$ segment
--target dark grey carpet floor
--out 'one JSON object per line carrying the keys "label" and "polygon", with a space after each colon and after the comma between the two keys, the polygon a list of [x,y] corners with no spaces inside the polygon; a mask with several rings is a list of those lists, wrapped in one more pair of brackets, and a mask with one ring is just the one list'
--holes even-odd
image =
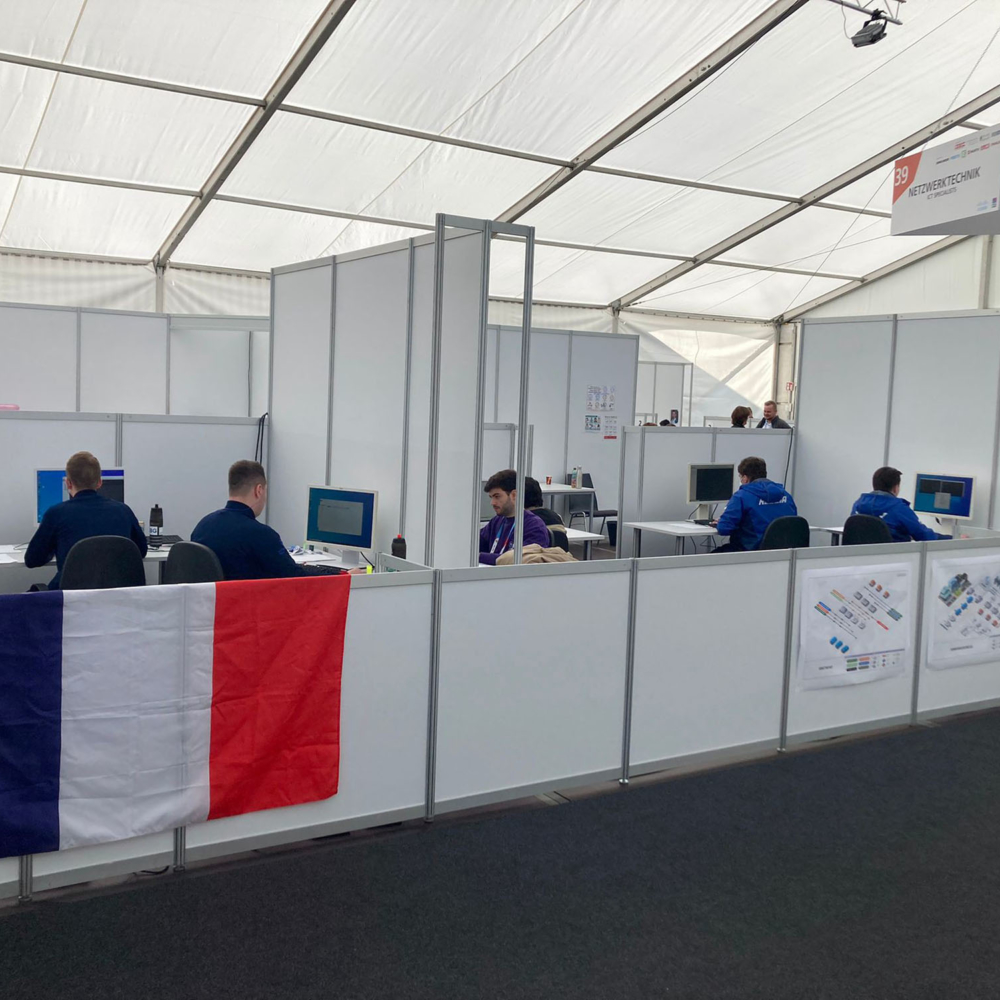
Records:
{"label": "dark grey carpet floor", "polygon": [[996,998],[1000,988],[1000,714],[991,714],[692,776],[554,807],[409,830],[380,839],[346,839],[300,854],[273,856],[224,870],[195,872],[85,898],[61,898],[0,912],[0,996],[7,998],[351,998],[714,998]]}

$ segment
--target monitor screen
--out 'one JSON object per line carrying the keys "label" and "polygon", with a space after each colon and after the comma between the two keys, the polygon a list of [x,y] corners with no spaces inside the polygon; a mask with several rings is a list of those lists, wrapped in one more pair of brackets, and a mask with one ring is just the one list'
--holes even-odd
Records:
{"label": "monitor screen", "polygon": [[[36,523],[40,523],[46,511],[52,506],[69,499],[65,483],[65,469],[36,470]],[[101,495],[120,502],[124,502],[124,469],[101,469],[102,485],[98,491]]]}
{"label": "monitor screen", "polygon": [[713,464],[709,465],[689,465],[688,499],[688,503],[709,503],[727,501],[732,497],[734,484],[734,464]]}
{"label": "monitor screen", "polygon": [[309,488],[306,543],[338,546],[357,549],[372,549],[376,521],[377,495],[376,491],[314,486]]}
{"label": "monitor screen", "polygon": [[913,508],[917,512],[935,515],[945,518],[966,520],[971,518],[973,494],[974,478],[951,475],[931,474],[923,474],[917,473],[915,486]]}

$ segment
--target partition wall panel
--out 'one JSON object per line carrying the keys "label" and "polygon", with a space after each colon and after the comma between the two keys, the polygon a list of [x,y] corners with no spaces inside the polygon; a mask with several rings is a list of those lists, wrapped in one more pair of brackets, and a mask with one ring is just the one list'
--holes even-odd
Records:
{"label": "partition wall panel", "polygon": [[785,634],[784,608],[789,576],[789,557],[787,551],[662,560],[640,560],[638,570],[630,759],[632,774],[652,770],[663,761],[734,747],[762,744],[778,745]]}
{"label": "partition wall panel", "polygon": [[409,248],[404,245],[396,250],[337,262],[333,331],[332,410],[330,449],[331,485],[350,488],[373,489],[379,491],[379,509],[374,544],[379,551],[389,551],[390,543],[400,529],[400,486],[404,444],[400,430],[404,418],[408,297]]}
{"label": "partition wall panel", "polygon": [[77,311],[70,310],[21,308],[2,306],[0,310],[0,383],[0,403],[15,404],[23,410],[56,411],[73,411],[77,409]]}
{"label": "partition wall panel", "polygon": [[575,780],[604,778],[618,772],[621,765],[630,572],[628,562],[609,561],[579,564],[445,571],[442,584],[435,800],[440,811],[511,796],[509,790],[564,787]]}
{"label": "partition wall panel", "polygon": [[80,409],[84,411],[106,410],[120,412],[163,413],[167,411],[166,373],[169,363],[169,318],[165,316],[83,311],[80,315]]}
{"label": "partition wall panel", "polygon": [[[533,427],[531,461],[528,472],[543,484],[546,476],[552,476],[554,483],[564,482],[569,463],[566,456],[567,420],[567,399],[570,358],[574,339],[570,334],[531,330],[531,353],[528,392],[528,423]],[[520,351],[520,332],[505,331],[503,335],[505,339],[514,341]],[[516,415],[517,400],[515,395],[514,410]]]}
{"label": "partition wall panel", "polygon": [[[792,431],[776,429],[768,430],[721,428],[715,430],[715,447],[712,462],[731,464],[738,470],[739,462],[748,457],[759,457],[765,461],[769,480],[788,486],[791,493],[789,476],[791,459],[791,451],[794,446]],[[798,506],[798,500],[793,491],[793,496]]]}
{"label": "partition wall panel", "polygon": [[[792,491],[801,515],[816,525],[842,525],[855,499],[870,488],[872,472],[885,463],[887,421],[892,378],[893,320],[890,316],[857,320],[804,321],[800,341],[800,371],[796,396],[796,424],[795,465]],[[908,421],[919,419],[918,414],[909,414]],[[925,411],[925,419],[933,419],[933,414]]]}
{"label": "partition wall panel", "polygon": [[293,270],[276,271],[272,276],[272,330],[269,450],[268,463],[269,493],[266,516],[269,524],[288,540],[303,536],[306,520],[307,486],[327,482],[332,296],[332,261]]}
{"label": "partition wall panel", "polygon": [[976,477],[972,523],[983,527],[991,523],[991,500],[996,457],[994,440],[998,407],[998,378],[1000,374],[1000,315],[952,317],[898,318],[890,429],[888,463],[903,472],[901,495],[912,500],[916,473],[951,474]]}
{"label": "partition wall panel", "polygon": [[249,416],[253,355],[251,342],[252,334],[250,330],[181,328],[170,329],[169,394],[169,410],[170,414],[209,416]]}
{"label": "partition wall panel", "polygon": [[910,652],[914,656],[921,557],[920,546],[901,544],[856,546],[851,554],[835,555],[831,548],[796,550],[793,615],[791,633],[791,672],[788,701],[787,733],[790,742],[802,741],[817,735],[828,735],[868,728],[875,724],[905,723],[909,720],[912,704],[913,666],[902,674],[866,683],[816,689],[805,689],[797,675],[796,664],[799,641],[803,573],[813,569],[861,568],[874,571],[884,566],[907,564],[910,568],[910,615],[909,630]]}

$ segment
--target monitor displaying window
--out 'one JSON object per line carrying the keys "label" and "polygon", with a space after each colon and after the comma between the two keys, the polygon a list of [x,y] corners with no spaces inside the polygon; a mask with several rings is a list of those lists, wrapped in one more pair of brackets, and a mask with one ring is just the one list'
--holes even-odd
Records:
{"label": "monitor displaying window", "polygon": [[372,550],[377,510],[377,491],[317,486],[311,486],[309,490],[306,538],[307,544],[364,550]]}
{"label": "monitor displaying window", "polygon": [[913,505],[914,511],[948,519],[961,520],[971,519],[972,509],[974,478],[951,475],[917,473],[916,478]]}
{"label": "monitor displaying window", "polygon": [[[65,469],[36,470],[36,523],[40,523],[46,511],[52,506],[69,499],[65,481],[66,477]],[[102,484],[97,493],[119,502],[125,502],[124,490],[125,482],[124,469],[101,469]]]}
{"label": "monitor displaying window", "polygon": [[701,504],[727,501],[732,497],[734,490],[734,464],[715,464],[699,465],[691,464],[689,469],[687,502]]}

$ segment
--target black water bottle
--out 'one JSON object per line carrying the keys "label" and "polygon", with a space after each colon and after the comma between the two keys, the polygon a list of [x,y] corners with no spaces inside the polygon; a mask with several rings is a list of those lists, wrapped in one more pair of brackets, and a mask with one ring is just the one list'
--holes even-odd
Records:
{"label": "black water bottle", "polygon": [[396,558],[406,559],[406,542],[404,537],[400,534],[391,541],[391,555]]}

